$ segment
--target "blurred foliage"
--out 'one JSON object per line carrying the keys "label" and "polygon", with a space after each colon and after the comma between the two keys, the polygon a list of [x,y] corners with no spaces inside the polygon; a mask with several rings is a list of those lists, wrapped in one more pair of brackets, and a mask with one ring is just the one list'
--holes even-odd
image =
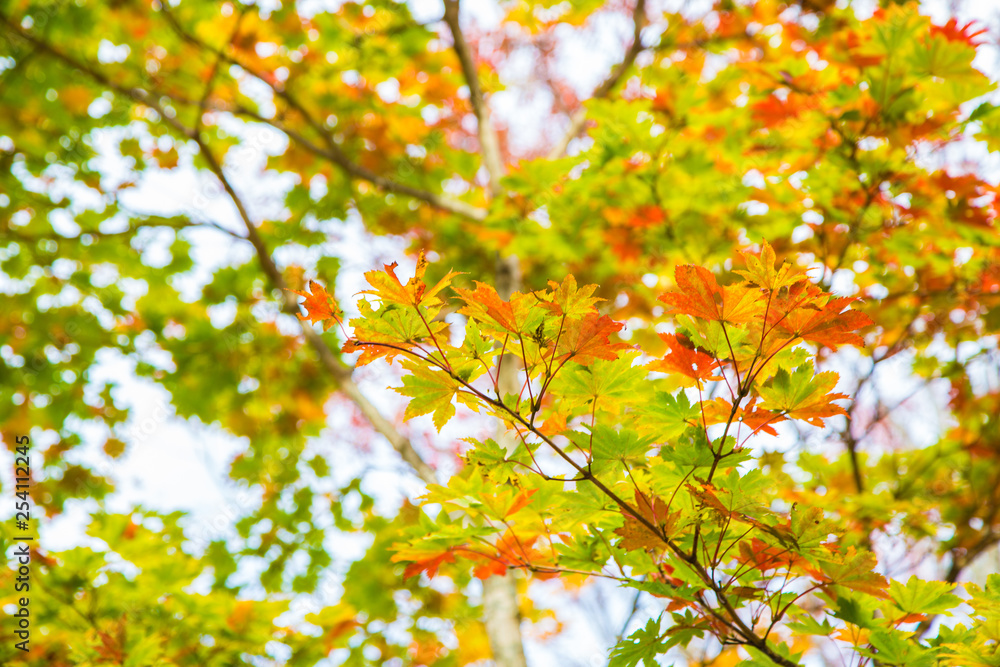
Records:
{"label": "blurred foliage", "polygon": [[[627,323],[623,339],[659,358],[668,348],[653,326],[678,266],[694,264],[725,277],[738,251],[768,239],[778,259],[807,270],[817,288],[863,299],[855,308],[874,321],[857,353],[816,350],[819,371],[856,364],[848,414],[788,453],[766,451],[754,460],[779,491],[773,511],[822,506],[848,549],[924,553],[946,583],[958,582],[972,561],[1000,541],[999,418],[1000,243],[995,185],[955,156],[1000,146],[1000,112],[988,97],[995,85],[972,64],[989,36],[955,20],[936,26],[913,4],[889,2],[869,17],[826,1],[720,3],[697,17],[641,2],[642,43],[606,91],[581,104],[577,80],[560,71],[561,39],[591,35],[610,20],[632,24],[632,4],[503,2],[500,24],[484,28],[462,14],[485,93],[514,99],[521,114],[536,97],[552,104],[538,121],[494,116],[505,173],[497,197],[486,185],[472,99],[450,36],[441,21],[418,22],[405,4],[384,0],[325,8],[309,3],[8,0],[0,5],[0,266],[5,303],[0,319],[0,434],[12,453],[17,435],[32,436],[32,498],[39,531],[78,500],[96,500],[86,545],[32,556],[32,652],[0,645],[0,662],[12,665],[311,664],[328,655],[345,664],[471,664],[490,656],[471,567],[444,562],[435,581],[405,577],[387,548],[420,526],[423,514],[408,504],[395,516],[380,516],[365,482],[323,491],[338,463],[304,455],[309,441],[324,430],[338,394],[356,400],[338,331],[301,330],[286,298],[316,277],[331,290],[348,281],[329,241],[354,221],[438,258],[426,270],[431,285],[454,269],[459,289],[493,280],[499,258],[517,257],[525,294],[572,274],[580,285],[596,284],[601,314]],[[251,444],[231,462],[231,481],[256,499],[241,506],[233,538],[205,544],[182,532],[183,517],[152,512],[109,513],[101,500],[115,490],[106,467],[80,463],[94,437],[110,463],[128,455],[139,436],[113,385],[95,380],[108,358],[122,358],[169,396],[171,417],[210,424]],[[925,648],[949,664],[996,664],[996,636],[960,627],[925,633],[936,608],[914,626],[926,639],[907,643],[871,620],[875,612],[848,595],[829,601],[839,625],[829,631],[812,617],[796,619],[804,636],[838,633],[834,640],[792,643],[782,655],[854,645],[862,659],[888,664],[929,664]],[[887,372],[894,383],[935,391],[944,427],[922,446],[882,390]],[[618,646],[617,664],[637,664],[677,622],[664,615]],[[342,534],[370,545],[328,596],[308,598],[335,578],[329,545]],[[672,439],[693,407],[672,389],[661,398]],[[996,580],[969,589],[976,612],[996,625]],[[587,125],[565,153],[550,155],[580,107]],[[713,645],[704,663],[767,658]],[[450,443],[406,445],[428,460],[449,456]],[[573,552],[581,562],[610,549],[595,536]],[[3,570],[1,605],[16,604],[12,570]],[[260,587],[234,583],[241,567],[260,573]],[[197,259],[203,248],[221,249],[222,265]],[[530,622],[543,616],[524,595],[521,611]],[[504,460],[476,446],[484,466]],[[5,523],[3,546],[12,553],[12,523]],[[603,502],[582,492],[580,511]]]}

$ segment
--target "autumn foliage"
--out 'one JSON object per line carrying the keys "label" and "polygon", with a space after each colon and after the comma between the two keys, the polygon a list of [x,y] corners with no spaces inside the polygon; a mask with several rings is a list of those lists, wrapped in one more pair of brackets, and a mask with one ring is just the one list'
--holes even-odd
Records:
{"label": "autumn foliage", "polygon": [[[1000,539],[1000,202],[990,155],[1000,146],[991,27],[964,15],[937,19],[916,2],[720,1],[706,3],[447,1],[430,17],[424,3],[179,1],[13,2],[0,5],[0,435],[9,451],[24,433],[32,436],[32,651],[0,643],[0,664],[23,666],[337,664],[521,667],[526,643],[536,661],[591,650],[612,665],[1000,665],[1000,577],[992,566]],[[163,506],[121,505],[135,462],[154,448],[173,463],[184,454],[171,427],[206,447],[223,440],[221,508],[187,507],[181,490]],[[629,607],[598,634],[573,625],[562,612],[589,595]],[[16,570],[0,567],[0,606],[17,605]],[[140,384],[163,401],[151,418],[134,401]],[[15,530],[4,520],[0,543],[9,555]]]}
{"label": "autumn foliage", "polygon": [[[676,290],[661,295],[678,334],[660,334],[668,349],[662,359],[612,338],[625,326],[598,312],[594,286],[579,287],[571,275],[539,292],[515,293],[505,301],[487,284],[452,291],[467,325],[460,346],[439,315],[446,302],[440,297],[456,274],[449,273],[428,290],[423,256],[405,286],[396,276],[394,264],[367,274],[372,300],[363,299],[343,350],[362,351],[358,364],[380,358],[397,359],[407,372],[398,391],[409,398],[406,418],[430,414],[439,429],[454,416],[456,403],[493,415],[519,434],[515,449],[506,451],[493,441],[475,442],[464,471],[446,487],[433,488],[425,500],[446,510],[422,521],[413,541],[397,543],[394,559],[409,563],[403,575],[436,574],[444,562],[471,561],[479,578],[517,567],[547,576],[558,573],[609,577],[665,600],[674,622],[651,655],[696,634],[751,647],[779,664],[794,664],[797,657],[766,637],[788,637],[790,624],[815,617],[797,602],[813,594],[833,605],[846,594],[877,601],[889,598],[887,579],[874,571],[874,556],[835,537],[843,530],[820,507],[795,504],[789,512],[774,511],[784,494],[758,470],[740,470],[753,459],[750,441],[760,432],[776,435],[772,425],[791,418],[822,426],[824,418],[845,414],[835,372],[814,373],[809,342],[816,347],[863,343],[858,330],[873,324],[867,315],[848,309],[854,298],[834,298],[785,264],[776,268],[774,250],[765,242],[759,256],[748,253],[743,279],[721,286],[711,272],[689,264],[676,268]],[[340,323],[327,290],[313,282],[305,304],[309,320]],[[500,395],[499,367],[515,363],[521,388],[514,394]],[[475,521],[464,528],[449,518],[453,507]],[[583,486],[595,501],[576,508]],[[904,616],[894,612],[885,632],[893,631]],[[738,612],[745,607],[753,623],[747,624]]]}

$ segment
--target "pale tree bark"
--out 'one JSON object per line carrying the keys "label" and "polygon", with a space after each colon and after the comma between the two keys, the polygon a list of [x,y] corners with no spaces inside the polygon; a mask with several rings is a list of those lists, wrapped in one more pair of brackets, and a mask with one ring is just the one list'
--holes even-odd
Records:
{"label": "pale tree bark", "polygon": [[459,0],[445,0],[444,21],[450,30],[453,41],[453,48],[459,60],[470,95],[470,103],[477,120],[477,131],[483,163],[489,178],[489,193],[495,197],[501,193],[500,180],[505,171],[498,136],[493,126],[478,77],[476,69],[475,57],[460,28]]}
{"label": "pale tree bark", "polygon": [[523,649],[520,628],[520,614],[518,604],[516,582],[510,573],[502,575],[494,575],[483,582],[483,605],[486,612],[486,630],[497,667],[527,667]]}

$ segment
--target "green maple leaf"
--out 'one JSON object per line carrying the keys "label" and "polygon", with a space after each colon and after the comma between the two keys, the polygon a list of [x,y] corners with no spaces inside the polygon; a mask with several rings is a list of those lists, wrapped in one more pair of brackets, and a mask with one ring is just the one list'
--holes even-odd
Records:
{"label": "green maple leaf", "polygon": [[819,507],[809,507],[804,511],[800,511],[797,505],[794,505],[791,512],[790,521],[790,530],[797,546],[803,550],[816,548],[827,539],[830,533],[834,532],[835,527],[833,523],[825,519],[825,511]]}
{"label": "green maple leaf", "polygon": [[824,618],[822,624],[810,614],[804,614],[793,616],[796,620],[787,624],[788,628],[802,634],[811,635],[828,636],[834,632],[836,628],[830,624],[828,620]]}
{"label": "green maple leaf", "polygon": [[882,575],[874,571],[876,563],[876,557],[874,553],[866,551],[859,552],[853,547],[849,547],[844,554],[838,554],[821,564],[822,572],[831,583],[856,591],[880,598],[888,597],[887,591],[888,583]]}
{"label": "green maple leaf", "polygon": [[912,667],[931,667],[938,664],[934,659],[933,653],[909,638],[908,634],[900,631],[880,628],[872,631],[869,640],[874,650],[859,647],[858,652],[877,661],[881,665],[896,665]]}
{"label": "green maple leaf", "polygon": [[636,354],[629,352],[614,360],[606,360],[600,359],[587,366],[575,366],[562,372],[553,384],[553,393],[561,394],[569,403],[566,407],[576,408],[585,407],[595,400],[599,400],[602,406],[610,407],[611,403],[637,395],[641,390],[646,371],[641,367],[632,367],[632,361]]}
{"label": "green maple leaf", "polygon": [[618,462],[627,466],[635,466],[644,463],[652,441],[647,438],[641,438],[633,431],[625,429],[618,430],[602,425],[598,425],[592,430],[593,436],[578,432],[570,434],[571,439],[577,447],[584,451],[591,450],[595,472],[600,472],[613,467]]}
{"label": "green maple leaf", "polygon": [[472,439],[465,439],[477,446],[467,453],[466,459],[469,464],[481,466],[486,477],[494,483],[503,484],[518,477],[516,471],[520,468],[522,472],[527,470],[526,465],[518,465],[528,463],[528,458],[523,448],[519,447],[512,456],[492,438],[482,442],[478,442]]}
{"label": "green maple leaf", "polygon": [[670,461],[680,468],[686,470],[692,467],[710,467],[714,461],[714,454],[702,428],[691,426],[683,434],[665,445],[660,450],[660,456],[666,461]]}
{"label": "green maple leaf", "polygon": [[941,614],[950,615],[949,611],[961,603],[960,599],[951,592],[955,588],[954,584],[941,581],[929,581],[920,579],[915,576],[911,576],[905,585],[893,579],[890,584],[889,595],[893,602],[899,609],[907,614]]}
{"label": "green maple leaf", "polygon": [[794,419],[802,419],[813,425],[824,426],[824,418],[839,415],[846,415],[846,410],[831,401],[849,398],[846,394],[830,393],[837,383],[838,375],[831,371],[815,374],[811,361],[790,373],[785,369],[780,369],[773,377],[757,389],[764,400],[760,407],[769,411],[783,413]]}
{"label": "green maple leaf", "polygon": [[666,645],[661,639],[660,618],[649,620],[644,628],[639,629],[617,644],[612,652],[608,667],[636,667],[641,664],[647,667],[657,667],[656,656],[666,650]]}
{"label": "green maple leaf", "polygon": [[692,405],[686,394],[682,391],[675,396],[665,392],[656,391],[650,401],[637,410],[637,426],[641,433],[648,433],[659,440],[673,440],[682,436],[690,425],[697,424],[700,416],[698,405]]}
{"label": "green maple leaf", "polygon": [[460,386],[456,381],[444,373],[432,370],[424,366],[412,365],[410,374],[403,377],[403,386],[395,389],[398,393],[411,398],[403,418],[408,419],[433,412],[433,422],[439,431],[456,412],[452,400]]}
{"label": "green maple leaf", "polygon": [[861,596],[849,594],[842,594],[832,600],[828,598],[828,603],[833,611],[832,616],[862,628],[871,629],[877,625],[874,616],[878,600],[867,596]]}
{"label": "green maple leaf", "polygon": [[975,632],[970,632],[968,637],[961,643],[948,643],[941,645],[946,654],[953,662],[949,663],[971,667],[1000,667],[1000,652],[995,651],[995,645],[987,644],[985,640],[976,636]]}

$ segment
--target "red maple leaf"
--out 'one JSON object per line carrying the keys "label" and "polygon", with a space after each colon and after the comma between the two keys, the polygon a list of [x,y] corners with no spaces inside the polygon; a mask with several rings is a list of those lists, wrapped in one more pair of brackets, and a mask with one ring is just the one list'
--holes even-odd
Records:
{"label": "red maple leaf", "polygon": [[988,33],[988,28],[981,28],[975,31],[976,21],[971,21],[963,26],[959,26],[957,19],[952,17],[944,26],[932,25],[929,33],[933,36],[939,35],[950,41],[955,41],[964,43],[974,47],[982,43],[977,38]]}
{"label": "red maple leaf", "polygon": [[775,317],[780,317],[780,321],[776,322],[779,328],[804,340],[836,350],[838,345],[848,344],[863,347],[864,341],[856,331],[873,324],[872,320],[864,313],[848,309],[849,305],[859,299],[852,297],[833,298],[823,305],[822,299],[806,300],[779,315],[780,308],[775,310]]}
{"label": "red maple leaf", "polygon": [[654,361],[647,365],[648,370],[669,373],[677,373],[689,378],[699,381],[707,381],[720,379],[711,372],[718,366],[717,360],[711,356],[698,350],[687,337],[660,333],[660,338],[668,345],[669,353],[661,359]]}

